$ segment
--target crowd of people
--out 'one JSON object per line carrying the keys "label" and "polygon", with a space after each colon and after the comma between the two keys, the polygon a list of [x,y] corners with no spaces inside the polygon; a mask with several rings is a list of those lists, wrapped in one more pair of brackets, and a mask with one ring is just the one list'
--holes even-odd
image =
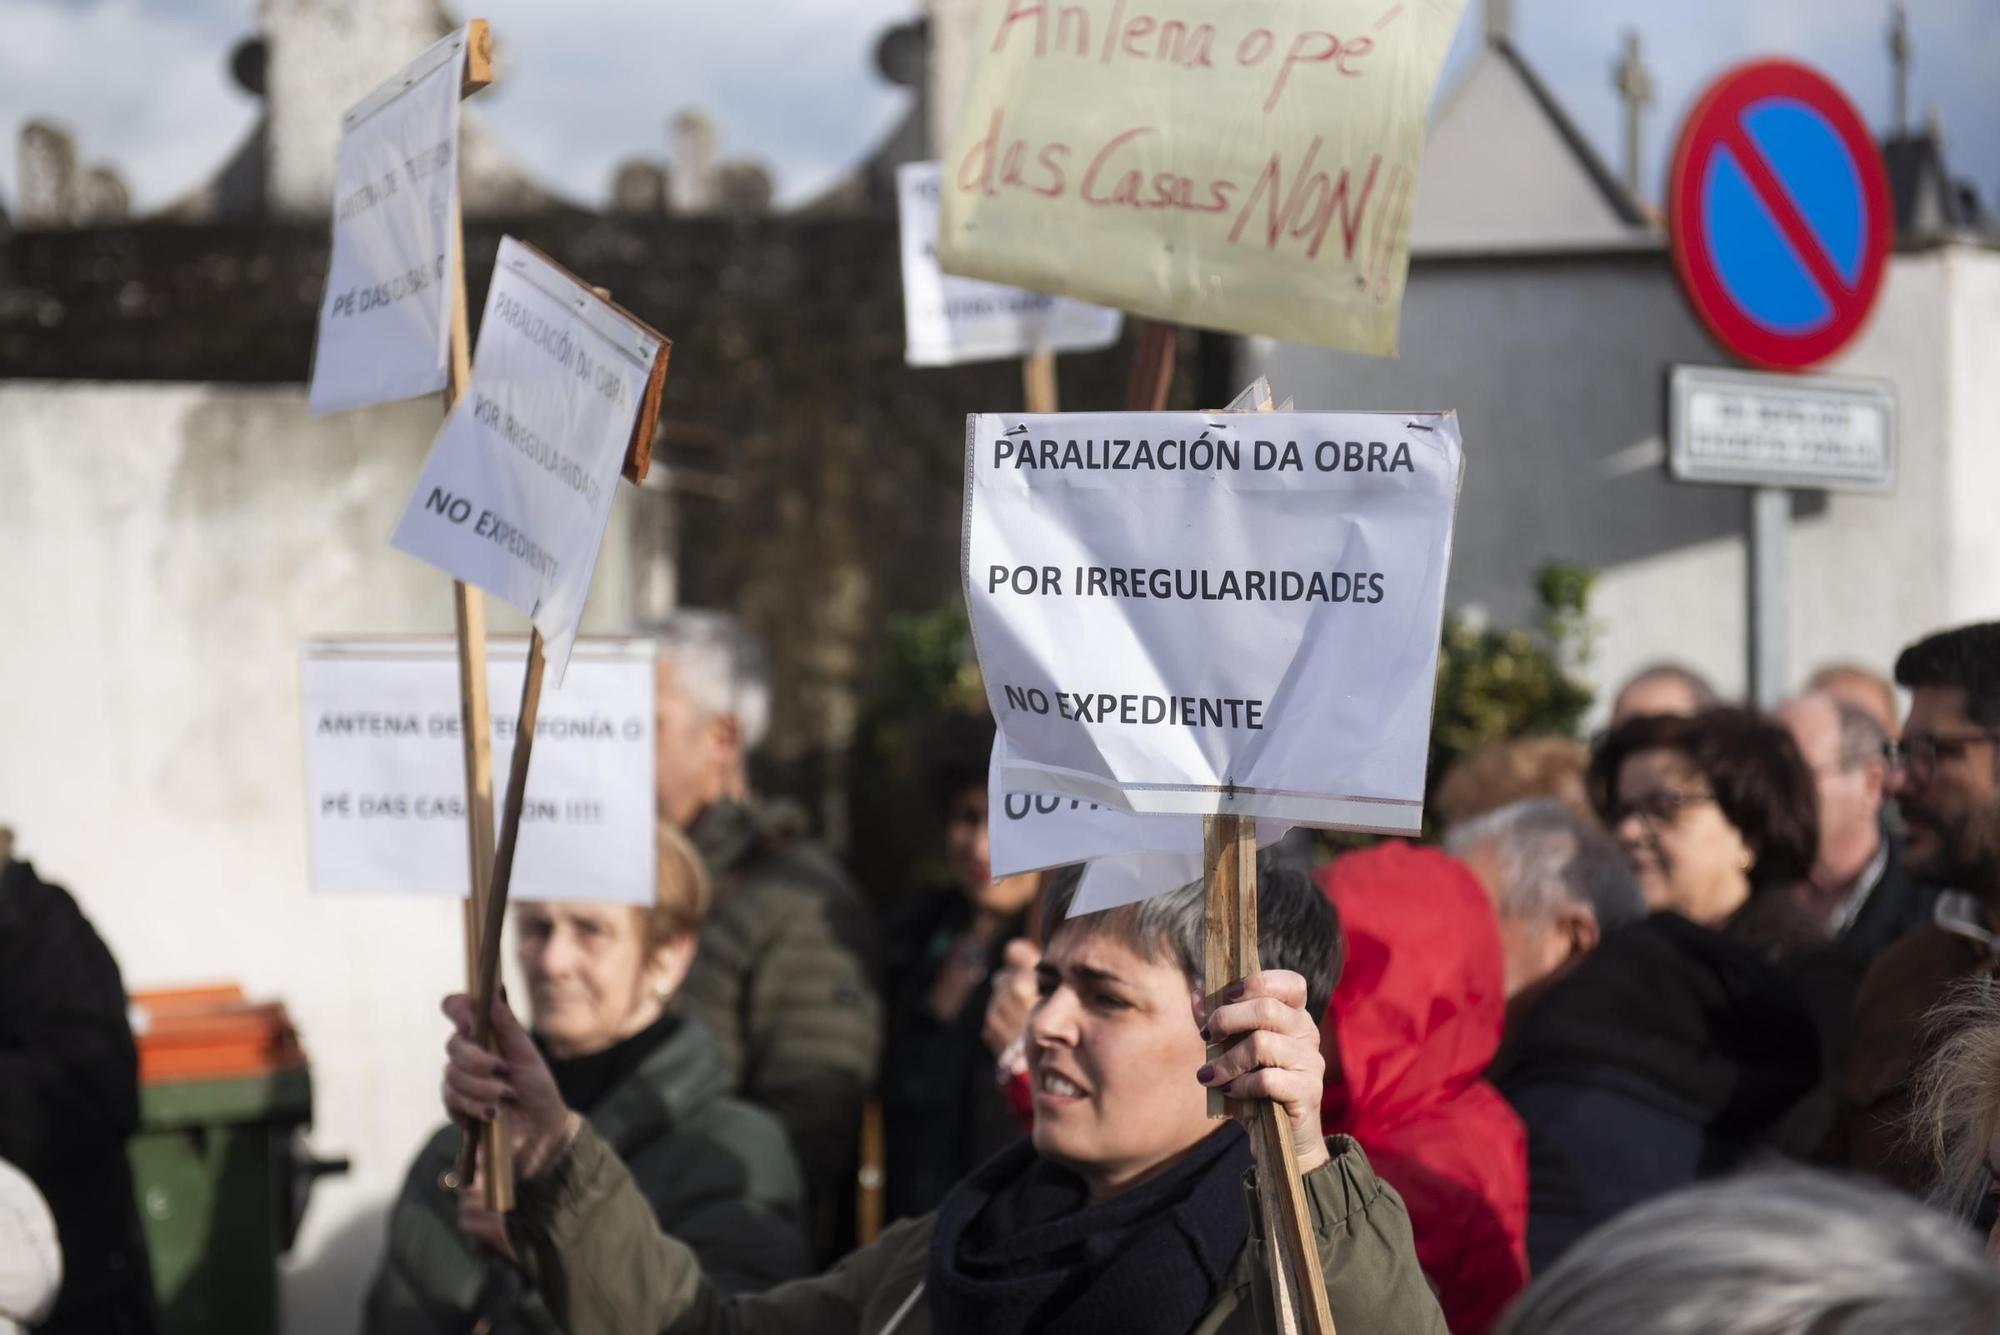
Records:
{"label": "crowd of people", "polygon": [[[1259,859],[1260,971],[1212,995],[1203,984],[1203,888],[1166,885],[1139,905],[1070,917],[1081,869],[994,878],[986,835],[991,719],[940,718],[925,747],[938,880],[868,897],[784,809],[754,797],[747,776],[770,711],[756,647],[727,616],[685,612],[659,630],[657,899],[653,906],[519,902],[511,937],[527,995],[494,1003],[492,1047],[474,1044],[472,1002],[449,998],[442,1125],[412,1162],[364,1308],[367,1335],[461,1332],[1245,1332],[1273,1329],[1249,1136],[1208,1113],[1208,1092],[1279,1104],[1297,1157],[1333,1313],[1341,1330],[1470,1333],[2000,1331],[2000,772],[2000,622],[1942,630],[1901,649],[1892,681],[1854,664],[1831,665],[1770,713],[1728,702],[1689,669],[1661,663],[1624,683],[1598,738],[1513,737],[1461,758],[1433,785],[1434,838],[1319,856],[1288,839]],[[63,1331],[145,1330],[125,1178],[89,1177],[78,1145],[112,1143],[131,1129],[130,1042],[102,1024],[16,1006],[31,974],[0,968],[0,1161],[1,1203],[39,1184],[69,1273],[100,1277],[42,1309],[14,1309],[0,1261],[0,1310]],[[499,1216],[449,1173],[462,1134],[505,1109],[514,1139],[517,1208]],[[0,889],[0,950],[30,932],[89,931],[67,898],[12,860]],[[35,1031],[66,1024],[80,1056],[52,1059]]]}

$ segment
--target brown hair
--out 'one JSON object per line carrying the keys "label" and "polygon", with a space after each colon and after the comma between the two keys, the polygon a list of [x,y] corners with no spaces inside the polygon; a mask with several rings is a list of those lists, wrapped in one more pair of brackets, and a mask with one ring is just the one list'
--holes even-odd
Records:
{"label": "brown hair", "polygon": [[1742,708],[1722,707],[1691,716],[1635,716],[1611,731],[1592,759],[1588,775],[1589,794],[1601,820],[1614,827],[1618,774],[1625,760],[1645,750],[1668,750],[1678,753],[1703,777],[1723,815],[1755,854],[1749,877],[1754,889],[1801,880],[1812,866],[1818,843],[1817,798],[1812,775],[1789,732],[1774,721]]}
{"label": "brown hair", "polygon": [[699,930],[710,905],[712,894],[711,882],[699,852],[679,829],[670,822],[656,821],[656,870],[655,899],[651,908],[635,908],[641,920],[641,935],[645,949],[650,951]]}

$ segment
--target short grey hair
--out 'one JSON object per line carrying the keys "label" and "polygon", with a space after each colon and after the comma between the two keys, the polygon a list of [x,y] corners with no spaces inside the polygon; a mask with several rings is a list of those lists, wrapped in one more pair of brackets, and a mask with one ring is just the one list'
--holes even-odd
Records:
{"label": "short grey hair", "polygon": [[640,633],[654,639],[657,657],[672,664],[674,682],[706,717],[734,717],[740,729],[745,753],[754,750],[767,735],[770,717],[770,690],[763,648],[733,615],[714,610],[686,609],[673,612],[664,620],[643,626]]}
{"label": "short grey hair", "polygon": [[1556,799],[1532,798],[1516,802],[1454,826],[1446,842],[1447,851],[1460,858],[1491,847],[1499,865],[1498,912],[1504,918],[1545,922],[1567,903],[1590,908],[1603,932],[1640,919],[1647,913],[1644,900],[1624,852],[1609,838]]}
{"label": "short grey hair", "polygon": [[1677,1191],[1636,1208],[1588,1235],[1537,1280],[1504,1320],[1496,1335],[1883,1335],[1936,1331],[1940,1335],[1993,1335],[2000,1330],[2000,1273],[1986,1261],[1968,1229],[1886,1187],[1827,1173],[1795,1169],[1751,1174]]}
{"label": "short grey hair", "polygon": [[1967,1224],[1973,1224],[1993,1187],[1993,1175],[1988,1163],[1989,1146],[2000,1131],[2000,1009],[1987,978],[1962,978],[1950,988],[1944,1001],[1924,1015],[1923,1038],[1931,1050],[1913,1080],[1914,1100],[1907,1129],[1911,1139],[1927,1147],[1937,1178],[1929,1203]]}
{"label": "short grey hair", "polygon": [[[1178,965],[1195,991],[1205,991],[1205,885],[1199,880],[1135,903],[1070,918],[1069,909],[1081,884],[1083,866],[1079,864],[1056,872],[1042,899],[1039,925],[1042,941],[1051,942],[1059,930],[1076,929],[1113,936],[1150,961]],[[1305,873],[1265,853],[1258,858],[1258,951],[1261,968],[1296,971],[1307,981],[1307,1011],[1318,1024],[1324,1018],[1344,960],[1344,941],[1334,905]]]}

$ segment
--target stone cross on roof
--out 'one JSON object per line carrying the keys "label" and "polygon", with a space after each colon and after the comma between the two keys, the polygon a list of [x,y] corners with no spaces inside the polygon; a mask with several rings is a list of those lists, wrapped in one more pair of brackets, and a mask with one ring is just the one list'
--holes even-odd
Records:
{"label": "stone cross on roof", "polygon": [[1900,136],[1908,133],[1907,105],[1908,77],[1913,51],[1910,39],[1905,6],[1899,3],[1892,7],[1888,39],[1888,46],[1893,68],[1893,131]]}
{"label": "stone cross on roof", "polygon": [[1624,55],[1614,68],[1614,84],[1623,102],[1625,150],[1625,183],[1634,195],[1642,195],[1641,124],[1643,108],[1652,102],[1654,94],[1652,78],[1642,62],[1640,37],[1636,30],[1627,30]]}

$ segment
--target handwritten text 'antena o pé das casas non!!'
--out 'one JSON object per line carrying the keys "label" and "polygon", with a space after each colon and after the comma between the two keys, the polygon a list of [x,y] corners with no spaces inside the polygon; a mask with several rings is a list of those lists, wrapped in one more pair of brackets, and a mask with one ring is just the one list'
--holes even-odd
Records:
{"label": "handwritten text 'antena o p\u00e9 das casas non!!'", "polygon": [[[1034,141],[1009,132],[1005,107],[990,111],[985,132],[954,167],[956,188],[995,197],[1010,191],[1051,199],[1074,197],[1087,206],[1216,215],[1229,221],[1227,241],[1277,250],[1288,242],[1301,246],[1307,259],[1318,259],[1338,220],[1338,256],[1372,275],[1390,249],[1381,239],[1396,234],[1412,197],[1410,173],[1374,151],[1343,165],[1328,161],[1324,136],[1314,135],[1296,155],[1275,149],[1260,161],[1246,154],[1246,171],[1229,175],[1194,175],[1157,168],[1166,146],[1160,125],[1132,123],[1095,142]],[[1260,26],[1241,33],[1217,30],[1216,24],[1157,19],[1119,0],[1103,15],[1099,6],[1012,0],[993,41],[996,54],[1016,43],[1032,44],[1036,59],[1112,69],[1135,61],[1162,64],[1196,75],[1230,65],[1269,72],[1261,108],[1268,114],[1298,92],[1302,75],[1359,80],[1367,75],[1376,37],[1311,30],[1280,33]],[[1391,22],[1402,6],[1394,5],[1377,28]],[[1202,96],[1199,82],[1190,82],[1189,96]]]}

